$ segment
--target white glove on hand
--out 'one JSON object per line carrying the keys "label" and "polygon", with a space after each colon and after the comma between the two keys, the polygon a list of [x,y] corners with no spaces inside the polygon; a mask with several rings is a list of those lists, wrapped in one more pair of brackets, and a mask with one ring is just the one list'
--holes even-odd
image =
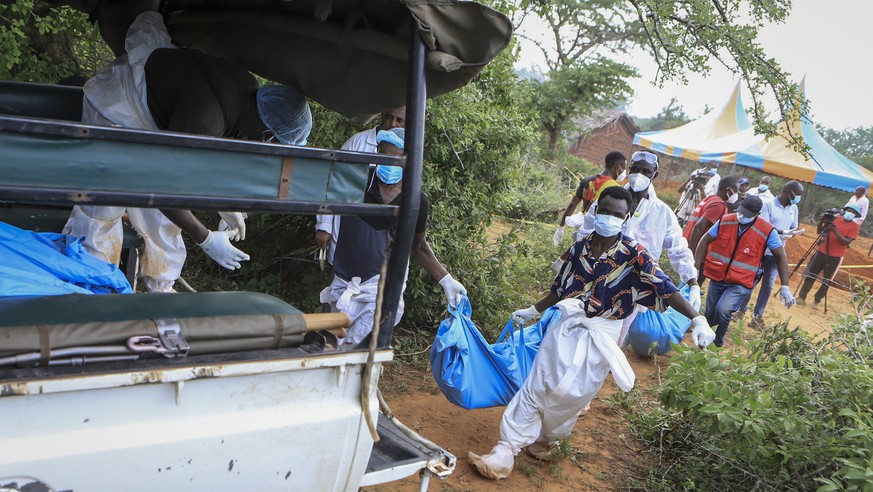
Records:
{"label": "white glove on hand", "polygon": [[699,313],[700,309],[702,305],[702,297],[701,290],[699,285],[691,285],[689,291],[689,301],[694,311]]}
{"label": "white glove on hand", "polygon": [[230,229],[235,229],[239,232],[229,239],[235,241],[244,240],[246,235],[246,228],[245,219],[247,218],[247,214],[240,212],[218,212],[222,220],[220,222],[218,228],[219,231],[224,231]]}
{"label": "white glove on hand", "polygon": [[522,325],[535,318],[540,314],[533,304],[529,308],[517,310],[512,313],[512,319],[515,323],[522,324]]}
{"label": "white glove on hand", "polygon": [[238,234],[237,230],[232,229],[225,231],[209,231],[207,238],[202,243],[198,244],[204,251],[209,256],[221,266],[229,270],[239,269],[241,266],[240,262],[250,260],[249,256],[230,244],[230,238]]}
{"label": "white glove on hand", "polygon": [[701,315],[692,319],[692,325],[693,329],[691,337],[692,342],[700,348],[704,348],[710,345],[715,340],[715,334],[709,325],[705,317]]}
{"label": "white glove on hand", "polygon": [[461,301],[462,296],[467,294],[465,287],[459,282],[452,278],[452,277],[449,273],[438,282],[443,287],[449,306],[455,308]]}
{"label": "white glove on hand", "polygon": [[555,232],[552,239],[555,246],[558,246],[561,242],[564,236],[564,226],[559,226],[557,230]]}
{"label": "white glove on hand", "polygon": [[789,286],[783,285],[780,289],[779,296],[781,301],[785,307],[790,309],[795,303],[795,299],[791,294]]}

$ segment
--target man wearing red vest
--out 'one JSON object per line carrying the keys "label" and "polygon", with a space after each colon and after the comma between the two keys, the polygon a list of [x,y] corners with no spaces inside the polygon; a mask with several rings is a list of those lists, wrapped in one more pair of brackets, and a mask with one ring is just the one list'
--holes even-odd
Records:
{"label": "man wearing red vest", "polygon": [[758,196],[749,196],[742,201],[736,213],[726,215],[712,226],[700,241],[695,252],[695,264],[711,282],[708,290],[704,315],[711,326],[718,325],[714,344],[721,348],[733,312],[738,310],[753,289],[756,277],[760,274],[765,251],[769,248],[775,259],[782,286],[780,290],[780,299],[789,309],[795,302],[788,287],[789,277],[787,258],[779,234],[771,224],[759,216],[764,203]]}
{"label": "man wearing red vest", "polygon": [[683,231],[683,236],[688,242],[688,247],[695,252],[699,242],[712,225],[728,212],[727,205],[736,202],[738,198],[738,179],[734,176],[727,176],[719,181],[716,194],[704,198],[694,209],[691,217],[686,224]]}

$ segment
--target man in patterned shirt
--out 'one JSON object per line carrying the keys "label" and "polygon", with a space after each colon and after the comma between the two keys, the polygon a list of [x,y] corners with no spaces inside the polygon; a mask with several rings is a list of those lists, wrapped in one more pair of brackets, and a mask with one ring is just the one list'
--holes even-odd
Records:
{"label": "man in patterned shirt", "polygon": [[512,471],[515,456],[525,447],[536,458],[547,459],[556,443],[569,435],[581,410],[595,397],[610,371],[621,389],[628,392],[634,385],[633,371],[616,343],[624,318],[630,315],[637,304],[663,312],[669,305],[693,321],[692,341],[700,347],[708,346],[716,336],[704,318],[697,313],[656,265],[654,258],[637,242],[621,233],[622,226],[628,217],[632,199],[628,191],[619,186],[603,190],[598,201],[594,232],[582,238],[573,245],[554,282],[550,293],[531,307],[513,312],[513,318],[525,323],[555,304],[561,312],[561,318],[546,334],[535,359],[528,378],[506,408],[500,426],[500,440],[490,453],[480,456],[470,452],[468,458],[481,474],[492,479],[506,478]]}

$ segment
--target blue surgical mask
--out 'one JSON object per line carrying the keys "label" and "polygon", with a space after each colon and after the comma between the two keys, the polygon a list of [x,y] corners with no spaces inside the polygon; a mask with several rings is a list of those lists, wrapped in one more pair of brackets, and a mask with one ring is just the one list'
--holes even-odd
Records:
{"label": "blue surgical mask", "polygon": [[768,190],[769,186],[769,185],[760,184],[758,188],[760,192],[764,192]]}
{"label": "blue surgical mask", "polygon": [[800,203],[802,198],[800,195],[796,195],[791,201],[792,204],[796,205]]}
{"label": "blue surgical mask", "polygon": [[397,184],[403,177],[403,168],[397,166],[377,165],[376,168],[376,175],[381,181],[387,184]]}
{"label": "blue surgical mask", "polygon": [[620,233],[625,219],[605,214],[597,214],[595,218],[594,229],[597,234],[603,237],[611,237]]}
{"label": "blue surgical mask", "polygon": [[747,217],[742,214],[738,213],[737,215],[739,223],[745,225],[749,224],[750,223],[755,220],[755,217]]}
{"label": "blue surgical mask", "polygon": [[855,214],[851,212],[845,212],[843,216],[846,221],[851,221],[855,218]]}

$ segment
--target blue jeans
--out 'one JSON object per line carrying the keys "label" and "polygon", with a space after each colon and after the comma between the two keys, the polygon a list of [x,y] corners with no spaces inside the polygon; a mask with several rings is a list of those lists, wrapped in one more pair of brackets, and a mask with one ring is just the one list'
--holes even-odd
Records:
{"label": "blue jeans", "polygon": [[744,286],[736,284],[729,284],[722,282],[711,280],[706,297],[706,306],[704,315],[710,326],[718,325],[715,331],[716,336],[714,343],[717,347],[723,346],[724,338],[731,320],[731,314],[740,308],[744,300],[748,299],[752,290]]}
{"label": "blue jeans", "polygon": [[754,310],[754,316],[761,317],[772,293],[774,284],[778,274],[778,271],[775,257],[771,255],[765,255],[763,262],[763,273],[760,280],[760,288]]}

